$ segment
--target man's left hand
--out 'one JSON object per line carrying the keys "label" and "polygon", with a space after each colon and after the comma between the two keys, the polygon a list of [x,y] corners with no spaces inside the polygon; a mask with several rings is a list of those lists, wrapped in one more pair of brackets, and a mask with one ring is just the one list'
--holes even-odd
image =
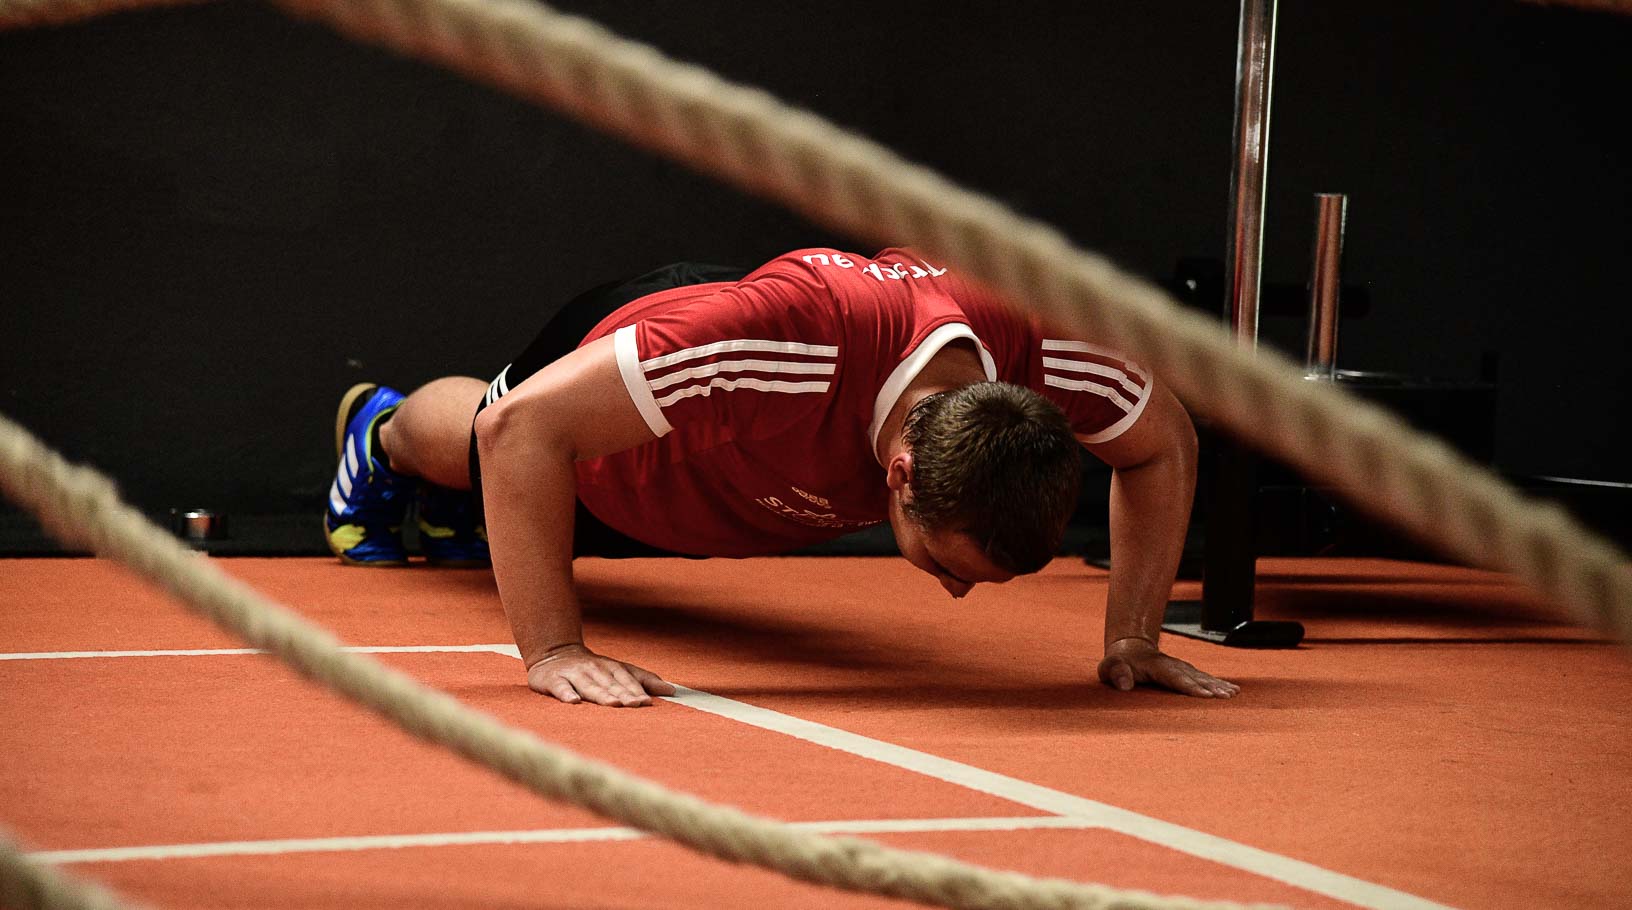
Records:
{"label": "man's left hand", "polygon": [[1187,662],[1162,653],[1156,645],[1142,638],[1118,640],[1107,647],[1106,655],[1097,668],[1101,682],[1123,691],[1130,691],[1138,684],[1150,684],[1187,695],[1204,698],[1229,698],[1239,693],[1241,687],[1199,670]]}

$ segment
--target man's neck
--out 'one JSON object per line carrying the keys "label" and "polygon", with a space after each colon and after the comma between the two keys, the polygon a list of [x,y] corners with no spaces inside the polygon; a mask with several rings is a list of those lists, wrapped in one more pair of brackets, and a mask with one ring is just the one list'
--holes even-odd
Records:
{"label": "man's neck", "polygon": [[948,344],[935,354],[911,382],[896,402],[882,424],[878,435],[875,454],[881,465],[888,465],[893,457],[906,449],[902,434],[903,423],[911,408],[928,396],[986,380],[986,374],[982,362],[969,342],[960,340]]}

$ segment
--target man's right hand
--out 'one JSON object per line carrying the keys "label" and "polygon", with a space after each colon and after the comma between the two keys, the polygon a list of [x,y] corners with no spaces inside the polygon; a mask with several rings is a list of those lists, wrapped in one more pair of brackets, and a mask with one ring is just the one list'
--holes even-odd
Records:
{"label": "man's right hand", "polygon": [[650,671],[597,654],[582,645],[569,645],[553,650],[527,670],[529,686],[535,691],[552,696],[565,703],[572,704],[584,701],[611,707],[634,707],[651,705],[653,695],[673,695],[676,688]]}

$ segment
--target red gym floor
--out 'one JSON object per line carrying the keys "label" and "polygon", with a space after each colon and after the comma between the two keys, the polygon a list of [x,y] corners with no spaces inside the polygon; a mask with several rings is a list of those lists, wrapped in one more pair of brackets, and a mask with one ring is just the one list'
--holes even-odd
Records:
{"label": "red gym floor", "polygon": [[[901,559],[580,560],[590,644],[696,691],[642,710],[565,706],[528,692],[487,572],[357,570],[310,558],[217,560],[219,566],[337,632],[351,645],[392,649],[379,658],[516,726],[667,785],[769,816],[1002,868],[1174,894],[1312,907],[1619,907],[1632,900],[1632,662],[1624,648],[1569,625],[1506,577],[1473,570],[1382,561],[1264,560],[1259,616],[1303,620],[1309,639],[1294,652],[1235,651],[1169,637],[1170,651],[1244,687],[1234,701],[1201,701],[1153,691],[1117,693],[1093,682],[1105,592],[1104,572],[1063,558],[1041,573],[955,601]],[[0,560],[0,820],[42,857],[159,907],[486,908],[904,906],[892,900],[845,895],[705,858],[536,797],[390,727],[243,647],[106,561]]]}

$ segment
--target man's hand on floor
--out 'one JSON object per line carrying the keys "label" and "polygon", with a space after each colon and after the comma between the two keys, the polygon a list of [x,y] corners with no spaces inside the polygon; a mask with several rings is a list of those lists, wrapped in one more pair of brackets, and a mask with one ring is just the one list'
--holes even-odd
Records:
{"label": "man's hand on floor", "polygon": [[1190,664],[1162,653],[1157,646],[1143,639],[1121,639],[1109,646],[1105,657],[1098,666],[1098,675],[1102,682],[1123,691],[1130,691],[1138,684],[1149,684],[1187,695],[1205,698],[1229,698],[1239,693],[1241,687],[1199,670]]}
{"label": "man's hand on floor", "polygon": [[555,650],[528,669],[528,683],[534,691],[552,696],[568,704],[584,701],[605,706],[634,707],[651,705],[653,695],[673,695],[676,688],[650,671],[597,654],[582,645],[571,645]]}

